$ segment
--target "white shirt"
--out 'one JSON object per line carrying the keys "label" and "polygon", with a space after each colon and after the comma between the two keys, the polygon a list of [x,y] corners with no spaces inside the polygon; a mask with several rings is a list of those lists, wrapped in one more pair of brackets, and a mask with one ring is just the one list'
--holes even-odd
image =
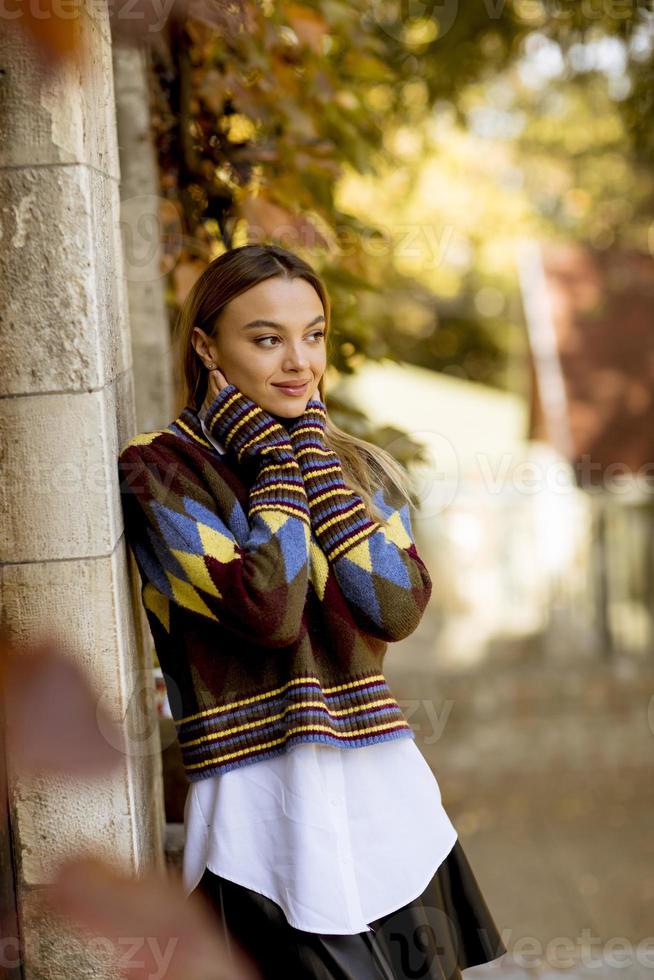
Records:
{"label": "white shirt", "polygon": [[422,893],[458,837],[444,809],[437,781],[412,737],[404,737],[362,747],[340,747],[306,742],[291,746],[282,754],[194,782],[189,786],[184,815],[186,837],[183,859],[183,883],[187,894],[197,885],[205,868],[270,898],[282,908],[290,925],[307,932],[349,934],[369,931],[368,923],[405,905]]}
{"label": "white shirt", "polygon": [[[281,907],[290,925],[305,931],[327,934],[353,934],[370,930],[368,923],[405,905],[422,892],[455,843],[458,835],[443,807],[438,782],[411,735],[367,746],[342,748],[314,742],[289,746],[284,753],[190,783],[184,810],[185,838],[182,879],[187,895],[199,883],[205,868],[269,898]],[[224,449],[201,424],[206,436],[220,452]]]}

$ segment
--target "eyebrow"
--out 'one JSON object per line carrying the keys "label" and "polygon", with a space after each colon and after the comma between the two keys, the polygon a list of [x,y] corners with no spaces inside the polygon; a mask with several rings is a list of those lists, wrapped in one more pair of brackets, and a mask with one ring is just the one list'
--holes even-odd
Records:
{"label": "eyebrow", "polygon": [[[260,327],[271,327],[281,329],[286,329],[284,325],[271,320],[261,319],[255,319],[241,326],[243,330]],[[322,321],[325,321],[325,316],[321,314],[314,318],[305,328],[306,329]]]}

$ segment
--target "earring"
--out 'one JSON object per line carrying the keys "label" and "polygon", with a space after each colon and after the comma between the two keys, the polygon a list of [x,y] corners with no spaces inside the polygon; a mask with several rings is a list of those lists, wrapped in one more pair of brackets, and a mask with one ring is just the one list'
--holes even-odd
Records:
{"label": "earring", "polygon": [[205,365],[206,369],[209,371],[214,370],[216,369],[216,365],[212,362],[210,363]]}

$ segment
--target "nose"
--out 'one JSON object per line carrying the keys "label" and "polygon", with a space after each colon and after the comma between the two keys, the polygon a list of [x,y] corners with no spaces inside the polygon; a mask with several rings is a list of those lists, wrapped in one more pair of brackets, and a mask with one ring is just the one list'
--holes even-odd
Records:
{"label": "nose", "polygon": [[287,348],[284,363],[284,369],[289,370],[304,370],[309,366],[310,361],[306,351],[303,347],[303,341],[301,340],[296,343],[291,343]]}

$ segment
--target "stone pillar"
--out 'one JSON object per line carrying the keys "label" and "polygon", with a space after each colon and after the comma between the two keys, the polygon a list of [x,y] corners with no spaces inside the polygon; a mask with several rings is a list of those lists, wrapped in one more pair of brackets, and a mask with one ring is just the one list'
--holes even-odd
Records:
{"label": "stone pillar", "polygon": [[47,636],[60,639],[88,673],[107,706],[123,720],[129,748],[119,771],[109,779],[86,783],[52,777],[19,775],[7,759],[10,820],[16,864],[16,892],[25,979],[69,980],[73,976],[112,977],[108,965],[79,942],[62,933],[61,923],[38,912],[38,889],[47,882],[60,859],[87,847],[128,872],[153,864],[163,869],[163,814],[158,726],[153,718],[151,663],[134,626],[134,579],[129,578],[115,462],[120,445],[136,431],[129,326],[119,223],[120,200],[110,31],[106,15],[96,2],[77,18],[78,42],[74,59],[47,77],[37,51],[11,20],[0,31],[0,339],[0,605],[3,623],[17,643]]}
{"label": "stone pillar", "polygon": [[174,416],[171,338],[165,301],[161,248],[161,225],[158,168],[151,139],[147,50],[118,42],[113,47],[114,78],[121,181],[121,223],[123,230],[123,255],[131,328],[134,377],[138,380],[135,391],[137,431],[150,431],[168,424]]}

